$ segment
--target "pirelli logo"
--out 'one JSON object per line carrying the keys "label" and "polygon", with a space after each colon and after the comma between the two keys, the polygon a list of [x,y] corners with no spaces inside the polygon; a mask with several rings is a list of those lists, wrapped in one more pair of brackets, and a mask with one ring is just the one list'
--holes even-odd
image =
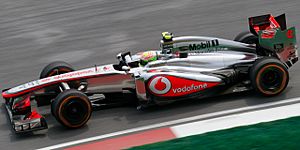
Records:
{"label": "pirelli logo", "polygon": [[216,39],[214,40],[202,42],[195,44],[189,44],[189,48],[187,48],[191,51],[196,50],[207,49],[215,47],[219,45],[219,41]]}

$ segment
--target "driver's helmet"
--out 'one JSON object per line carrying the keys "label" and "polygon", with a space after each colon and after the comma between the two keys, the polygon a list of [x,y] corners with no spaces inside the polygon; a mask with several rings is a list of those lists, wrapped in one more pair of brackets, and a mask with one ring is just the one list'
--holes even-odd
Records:
{"label": "driver's helmet", "polygon": [[173,34],[169,32],[162,32],[162,39],[165,43],[166,42],[172,41],[173,37]]}
{"label": "driver's helmet", "polygon": [[160,48],[161,46],[162,54],[171,54],[173,46],[173,43],[171,43],[173,40],[173,34],[169,32],[162,32],[162,38]]}
{"label": "driver's helmet", "polygon": [[148,52],[143,52],[141,55],[140,60],[140,64],[141,66],[145,66],[147,64],[152,61],[158,60],[158,57],[157,52],[153,51],[146,51]]}

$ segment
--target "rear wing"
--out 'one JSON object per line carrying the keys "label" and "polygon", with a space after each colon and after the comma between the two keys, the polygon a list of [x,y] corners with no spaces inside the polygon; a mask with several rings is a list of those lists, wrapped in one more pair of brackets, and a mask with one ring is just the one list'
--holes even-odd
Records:
{"label": "rear wing", "polygon": [[291,67],[292,65],[298,61],[297,43],[296,36],[296,31],[295,27],[293,27],[287,28],[285,14],[279,15],[281,16],[273,17],[272,15],[268,14],[269,15],[264,15],[260,16],[252,17],[249,18],[249,24],[250,32],[258,37],[259,42],[259,46],[268,50],[275,52],[277,56],[287,67]]}
{"label": "rear wing", "polygon": [[257,36],[258,36],[258,32],[263,30],[276,29],[286,30],[286,19],[285,14],[280,15],[276,17],[274,17],[270,14],[266,14],[268,15],[264,15],[252,17],[249,18],[249,28],[251,33]]}

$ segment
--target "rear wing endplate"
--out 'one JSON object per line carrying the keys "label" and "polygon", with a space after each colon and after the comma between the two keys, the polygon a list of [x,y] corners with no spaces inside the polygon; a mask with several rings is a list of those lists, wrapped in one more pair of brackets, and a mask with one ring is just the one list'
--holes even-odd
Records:
{"label": "rear wing endplate", "polygon": [[258,36],[259,44],[259,46],[268,50],[275,52],[280,61],[284,63],[287,67],[291,67],[292,65],[298,61],[297,43],[296,36],[296,31],[295,27],[291,27],[287,29],[285,13],[279,16],[275,17],[269,14],[268,15],[264,15],[260,16],[252,17],[249,18],[249,22],[250,32]]}

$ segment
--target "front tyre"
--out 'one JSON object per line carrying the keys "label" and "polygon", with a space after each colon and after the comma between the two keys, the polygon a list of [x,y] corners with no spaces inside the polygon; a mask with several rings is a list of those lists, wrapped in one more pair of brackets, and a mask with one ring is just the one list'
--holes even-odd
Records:
{"label": "front tyre", "polygon": [[[74,71],[73,67],[69,64],[65,62],[61,61],[57,61],[53,62],[44,67],[40,74],[40,76],[39,78],[41,79],[49,77],[66,73]],[[60,88],[58,84],[54,84],[46,87],[44,89],[45,94],[43,95],[36,95],[35,98],[36,101],[38,106],[50,105],[52,99],[56,97],[56,95],[60,93],[61,92]],[[71,81],[73,82],[68,82],[68,85],[72,88],[78,88],[80,83],[79,83],[76,81]]]}
{"label": "front tyre", "polygon": [[55,61],[57,62],[53,62],[44,67],[40,74],[40,79],[52,76],[66,73],[74,71],[73,67],[69,64],[65,62],[61,61]]}
{"label": "front tyre", "polygon": [[274,96],[279,94],[283,92],[287,86],[289,81],[289,74],[287,69],[283,63],[278,60],[274,58],[265,58],[258,60],[255,62],[250,70],[250,79],[253,87],[256,91],[264,96]]}
{"label": "front tyre", "polygon": [[[44,67],[40,74],[40,79],[45,78],[52,76],[58,75],[70,72],[75,71],[71,65],[65,62],[61,61],[56,61],[54,62],[53,62]],[[54,86],[50,86],[46,88],[45,87],[45,92],[53,92],[57,93],[61,92],[59,88],[59,85],[52,85]],[[77,89],[80,85],[80,81],[71,81],[67,84],[73,89]]]}
{"label": "front tyre", "polygon": [[92,106],[90,101],[88,97],[83,93],[77,90],[73,89],[68,89],[70,90],[66,90],[59,94],[51,104],[51,110],[54,116],[58,122],[59,122],[64,126],[68,128],[73,128],[71,129],[79,128],[83,126],[87,123],[91,116],[92,110]]}

